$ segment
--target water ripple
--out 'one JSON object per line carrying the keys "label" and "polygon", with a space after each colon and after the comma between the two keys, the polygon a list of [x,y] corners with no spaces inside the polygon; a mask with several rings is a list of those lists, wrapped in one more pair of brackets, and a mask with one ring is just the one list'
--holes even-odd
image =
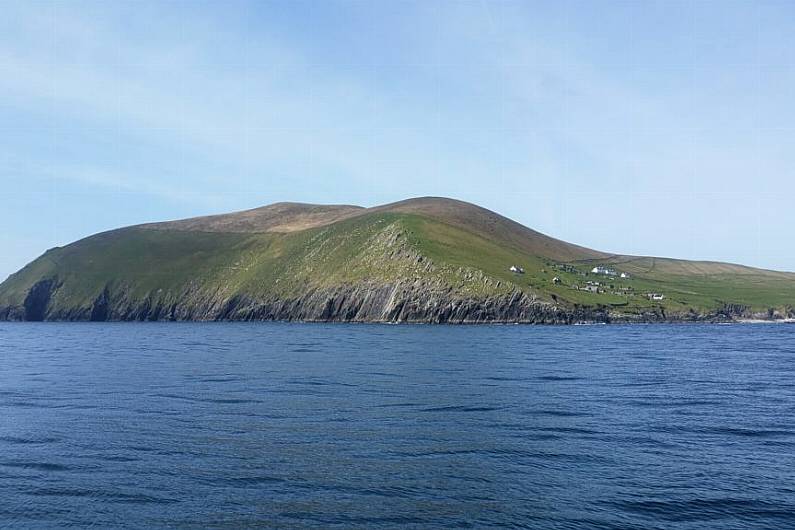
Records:
{"label": "water ripple", "polygon": [[268,324],[0,324],[0,528],[481,528],[695,530],[795,527],[795,458],[795,326],[710,326],[470,327]]}

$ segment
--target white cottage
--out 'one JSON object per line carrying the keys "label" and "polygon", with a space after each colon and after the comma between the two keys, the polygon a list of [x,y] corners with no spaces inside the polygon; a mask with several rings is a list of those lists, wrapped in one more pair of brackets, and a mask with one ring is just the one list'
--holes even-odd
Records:
{"label": "white cottage", "polygon": [[599,266],[595,266],[591,271],[591,273],[612,276],[616,276],[617,272],[613,269],[607,267]]}

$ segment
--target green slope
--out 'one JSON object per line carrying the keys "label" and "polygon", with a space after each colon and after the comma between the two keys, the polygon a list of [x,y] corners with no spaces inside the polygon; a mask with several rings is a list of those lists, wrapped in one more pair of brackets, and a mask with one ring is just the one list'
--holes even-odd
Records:
{"label": "green slope", "polygon": [[[95,235],[62,248],[52,249],[17,273],[0,286],[0,306],[21,306],[30,290],[39,280],[56,277],[61,286],[52,302],[51,310],[88,309],[107,287],[123,289],[133,298],[149,297],[153,300],[177,300],[188,293],[192,296],[296,297],[309,289],[354,284],[361,281],[392,282],[411,277],[421,277],[454,286],[458,293],[498,294],[507,292],[509,288],[466,283],[460,267],[467,267],[465,263],[440,263],[429,270],[419,258],[420,243],[427,243],[424,231],[459,232],[436,221],[424,220],[408,214],[377,213],[299,232],[251,234],[173,231],[134,227]],[[509,279],[509,275],[499,270],[497,276]]]}
{"label": "green slope", "polygon": [[[268,208],[245,213],[245,224],[233,215],[134,227],[99,234],[60,248],[52,249],[0,285],[0,309],[5,308],[8,316],[23,314],[36,284],[45,279],[57,284],[45,308],[50,318],[87,319],[103,293],[114,293],[130,303],[143,300],[153,306],[217,306],[234,299],[261,300],[298,299],[312,291],[331,290],[349,286],[380,286],[411,282],[449,294],[450,299],[490,300],[518,293],[566,312],[577,307],[605,308],[617,317],[649,314],[684,315],[711,315],[739,305],[742,312],[789,316],[795,303],[795,275],[732,265],[607,255],[550,238],[481,208],[445,199],[421,199],[370,209],[281,204],[278,217]],[[594,265],[605,265],[632,274],[628,280],[589,273]],[[600,282],[597,292],[584,291],[589,282]],[[649,300],[648,293],[664,293],[663,301]],[[512,264],[524,268],[524,275],[508,271]],[[244,229],[219,232],[231,226]],[[269,226],[256,225],[265,218]]]}

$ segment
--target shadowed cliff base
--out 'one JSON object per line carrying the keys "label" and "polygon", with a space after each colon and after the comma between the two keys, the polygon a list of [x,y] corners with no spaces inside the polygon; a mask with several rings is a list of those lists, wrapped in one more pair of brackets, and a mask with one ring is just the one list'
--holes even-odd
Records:
{"label": "shadowed cliff base", "polygon": [[420,198],[372,208],[282,203],[238,213],[130,227],[98,234],[63,247],[51,249],[0,285],[0,318],[7,320],[81,320],[101,321],[136,320],[286,320],[357,322],[495,323],[571,324],[575,323],[732,321],[743,319],[780,321],[795,318],[795,274],[757,269],[731,264],[612,255],[554,239],[478,206],[450,199]]}

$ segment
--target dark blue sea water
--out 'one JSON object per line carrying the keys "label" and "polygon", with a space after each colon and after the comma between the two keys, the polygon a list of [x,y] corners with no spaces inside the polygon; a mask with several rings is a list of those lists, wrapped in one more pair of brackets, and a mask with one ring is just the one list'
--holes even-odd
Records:
{"label": "dark blue sea water", "polygon": [[197,528],[649,528],[795,528],[795,325],[530,327],[520,326],[455,327],[292,324],[152,324],[0,324],[0,526],[26,528],[66,527]]}

